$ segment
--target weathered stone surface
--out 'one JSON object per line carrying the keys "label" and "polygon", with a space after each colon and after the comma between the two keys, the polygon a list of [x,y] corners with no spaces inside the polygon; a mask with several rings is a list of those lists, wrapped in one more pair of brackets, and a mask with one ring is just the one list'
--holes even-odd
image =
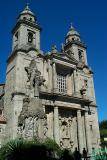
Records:
{"label": "weathered stone surface", "polygon": [[19,117],[19,125],[23,124],[25,119],[29,117],[37,117],[41,119],[47,116],[45,114],[44,112],[41,104],[39,100],[39,99],[30,98],[32,99],[28,98],[24,98],[23,103],[23,107],[21,113]]}

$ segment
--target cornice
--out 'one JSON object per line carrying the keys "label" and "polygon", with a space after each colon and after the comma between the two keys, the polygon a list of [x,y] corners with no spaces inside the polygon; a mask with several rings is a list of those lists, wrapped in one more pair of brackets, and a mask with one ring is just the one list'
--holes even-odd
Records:
{"label": "cornice", "polygon": [[85,43],[78,41],[74,40],[76,41],[73,41],[69,42],[64,45],[64,48],[66,48],[74,44],[84,48],[87,49],[87,47]]}
{"label": "cornice", "polygon": [[14,49],[9,57],[8,56],[7,63],[13,58],[17,55],[18,52],[23,52],[27,53],[32,50],[33,51],[39,52],[38,51],[35,47],[31,46],[27,48],[27,47],[22,46],[22,47]]}
{"label": "cornice", "polygon": [[[71,65],[71,63],[75,65],[79,64],[78,63],[78,61],[77,61],[72,57],[68,57],[67,54],[67,53],[62,54],[60,53],[53,53],[55,54],[45,55],[44,58],[46,59],[50,59],[50,60],[54,59],[54,58],[64,62],[70,63]],[[63,58],[63,56],[62,55],[66,56],[68,58],[70,58],[68,59]]]}
{"label": "cornice", "polygon": [[51,93],[40,91],[40,98],[43,99],[44,98],[45,99],[54,100],[52,101],[60,100],[66,102],[76,103],[79,104],[84,105],[88,105],[89,106],[92,101],[91,101],[88,99],[84,99],[79,97],[66,95],[55,93]]}
{"label": "cornice", "polygon": [[27,21],[23,20],[19,20],[16,24],[12,31],[12,34],[16,33],[15,32],[21,24],[25,24],[32,27],[41,31],[43,29],[37,24],[32,22],[25,20]]}

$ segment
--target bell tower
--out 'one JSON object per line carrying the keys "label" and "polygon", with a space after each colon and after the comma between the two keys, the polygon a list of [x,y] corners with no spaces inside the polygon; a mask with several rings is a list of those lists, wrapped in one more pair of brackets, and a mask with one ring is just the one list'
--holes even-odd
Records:
{"label": "bell tower", "polygon": [[36,59],[38,54],[40,53],[40,33],[41,29],[39,25],[37,24],[37,20],[34,14],[30,9],[28,5],[27,5],[23,11],[19,14],[16,25],[15,26],[12,31],[13,37],[12,47],[12,51],[11,55],[9,55],[7,62],[6,80],[5,89],[5,100],[4,111],[6,116],[8,120],[8,122],[6,126],[6,139],[12,139],[17,137],[18,125],[18,118],[22,109],[23,105],[23,100],[27,92],[27,79],[28,79],[25,68],[28,67],[32,59]]}
{"label": "bell tower", "polygon": [[27,3],[27,5],[23,11],[19,14],[16,25],[15,26],[12,31],[13,37],[12,51],[20,49],[31,48],[35,49],[40,50],[40,33],[41,29],[39,25],[37,24],[37,20],[35,15],[30,9],[28,5]]}
{"label": "bell tower", "polygon": [[79,62],[85,64],[83,65],[87,65],[87,62],[86,49],[87,48],[85,44],[82,42],[80,34],[77,32],[75,28],[71,25],[71,26],[67,34],[65,39],[64,50],[66,52],[69,54],[70,54]]}

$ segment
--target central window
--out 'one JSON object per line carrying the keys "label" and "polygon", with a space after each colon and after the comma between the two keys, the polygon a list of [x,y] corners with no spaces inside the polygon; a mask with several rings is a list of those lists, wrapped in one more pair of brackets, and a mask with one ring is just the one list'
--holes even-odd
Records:
{"label": "central window", "polygon": [[61,74],[57,74],[57,87],[59,92],[62,93],[66,93],[67,91],[67,87],[66,76]]}

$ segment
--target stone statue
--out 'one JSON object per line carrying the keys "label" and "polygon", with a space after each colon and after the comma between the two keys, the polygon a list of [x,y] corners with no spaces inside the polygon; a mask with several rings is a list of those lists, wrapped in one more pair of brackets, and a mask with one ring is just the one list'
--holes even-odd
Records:
{"label": "stone statue", "polygon": [[83,80],[83,85],[80,91],[81,94],[83,98],[88,98],[85,96],[87,96],[86,94],[87,90],[87,80]]}
{"label": "stone statue", "polygon": [[44,84],[45,80],[44,80],[42,75],[41,77],[41,73],[37,68],[36,61],[34,60],[32,60],[29,66],[30,67],[25,67],[25,69],[27,73],[28,77],[28,81],[30,82],[30,89],[32,90],[34,87],[34,95],[37,99],[39,96],[39,87]]}

